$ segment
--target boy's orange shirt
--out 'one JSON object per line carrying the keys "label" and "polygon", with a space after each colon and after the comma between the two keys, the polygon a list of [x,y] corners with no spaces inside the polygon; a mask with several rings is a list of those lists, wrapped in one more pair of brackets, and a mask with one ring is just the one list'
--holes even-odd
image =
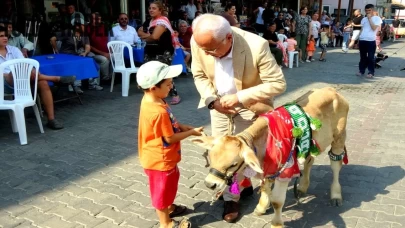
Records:
{"label": "boy's orange shirt", "polygon": [[141,165],[145,169],[164,171],[170,170],[176,167],[177,163],[181,161],[181,149],[180,142],[169,144],[165,142],[163,137],[169,137],[176,133],[181,131],[179,125],[172,112],[168,104],[159,104],[147,102],[143,99],[141,103],[139,119],[138,138],[138,151]]}

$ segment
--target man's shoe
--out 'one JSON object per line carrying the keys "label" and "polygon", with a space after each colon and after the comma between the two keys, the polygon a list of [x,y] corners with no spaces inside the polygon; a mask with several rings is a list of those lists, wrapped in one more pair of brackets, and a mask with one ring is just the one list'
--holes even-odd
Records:
{"label": "man's shoe", "polygon": [[73,83],[76,79],[76,76],[61,76],[60,79],[59,83],[64,84],[69,84]]}
{"label": "man's shoe", "polygon": [[400,71],[405,71],[405,68],[401,68],[403,69],[400,69]]}
{"label": "man's shoe", "polygon": [[47,127],[54,130],[59,130],[64,128],[63,124],[58,121],[59,120],[54,119],[52,120],[48,120]]}
{"label": "man's shoe", "polygon": [[230,201],[225,201],[224,203],[224,207],[223,218],[226,222],[231,223],[235,223],[239,215],[239,204],[238,202]]}
{"label": "man's shoe", "polygon": [[246,188],[244,188],[241,193],[240,196],[242,198],[243,198],[253,195],[253,193],[254,191],[252,186]]}

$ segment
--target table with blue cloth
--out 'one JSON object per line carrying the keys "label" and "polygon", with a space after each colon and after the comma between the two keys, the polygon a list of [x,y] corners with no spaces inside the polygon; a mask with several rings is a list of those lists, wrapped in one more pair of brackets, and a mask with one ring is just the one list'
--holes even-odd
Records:
{"label": "table with blue cloth", "polygon": [[[48,55],[43,55],[30,57],[33,59],[38,61],[40,66],[40,73],[51,76],[61,76],[59,77],[68,76],[76,76],[76,80],[83,80],[87,79],[96,78],[100,75],[98,72],[99,68],[97,64],[93,58],[89,57],[84,57],[75,55],[63,54],[52,54]],[[78,99],[82,105],[82,101],[79,95],[74,88],[75,96],[70,97],[57,100],[54,100],[54,103],[74,98],[78,98]],[[51,86],[52,84],[50,81],[49,83]]]}
{"label": "table with blue cloth", "polygon": [[90,57],[85,57],[73,55],[65,54],[52,54],[50,55],[45,55],[35,56],[31,57],[39,62],[40,66],[40,71],[42,74],[56,76],[70,76],[75,75],[77,80],[82,80],[86,79],[95,78],[99,76],[98,70],[98,66],[94,59]]}
{"label": "table with blue cloth", "polygon": [[[185,56],[183,50],[180,48],[176,49],[175,50],[174,56],[172,61],[172,65],[179,65],[179,64],[183,65],[183,72],[186,73],[187,73],[187,67],[184,61]],[[133,49],[133,53],[134,61],[139,63],[143,63],[144,61],[144,48],[138,48],[135,46],[133,46],[132,51]],[[124,58],[129,59],[129,54],[127,49],[125,47],[124,52]]]}

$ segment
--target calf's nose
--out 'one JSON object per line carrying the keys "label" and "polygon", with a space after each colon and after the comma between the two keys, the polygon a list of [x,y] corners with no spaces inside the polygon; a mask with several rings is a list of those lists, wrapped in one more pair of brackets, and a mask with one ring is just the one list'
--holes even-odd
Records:
{"label": "calf's nose", "polygon": [[216,184],[213,184],[209,182],[205,181],[204,184],[205,182],[206,187],[212,190],[214,190],[216,188]]}

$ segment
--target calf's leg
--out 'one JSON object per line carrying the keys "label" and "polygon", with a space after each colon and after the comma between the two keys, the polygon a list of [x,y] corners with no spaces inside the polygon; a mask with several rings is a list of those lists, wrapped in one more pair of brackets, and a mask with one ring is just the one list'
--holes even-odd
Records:
{"label": "calf's leg", "polygon": [[307,192],[310,182],[310,172],[315,159],[311,156],[308,156],[308,157],[305,162],[304,167],[303,174],[301,178],[300,178],[297,195],[295,197],[298,199],[305,195]]}
{"label": "calf's leg", "polygon": [[271,182],[267,179],[265,179],[260,189],[261,193],[260,197],[259,202],[256,207],[254,211],[254,214],[257,215],[263,215],[269,207],[270,206],[271,198],[271,189],[273,182]]}
{"label": "calf's leg", "polygon": [[289,182],[276,180],[275,183],[272,193],[271,200],[272,205],[274,209],[274,216],[271,223],[271,228],[276,228],[283,227],[282,213],[282,209],[284,205],[286,197],[286,194]]}
{"label": "calf's leg", "polygon": [[[333,180],[331,186],[331,202],[332,206],[341,206],[343,201],[341,191],[341,186],[339,182],[339,175],[342,165],[342,159],[338,160],[334,159],[330,156],[331,163],[331,167],[333,174]],[[331,151],[332,155],[338,156],[344,153],[344,148],[346,136],[346,132],[342,130],[342,133],[335,137],[334,141],[332,142],[332,146]]]}

